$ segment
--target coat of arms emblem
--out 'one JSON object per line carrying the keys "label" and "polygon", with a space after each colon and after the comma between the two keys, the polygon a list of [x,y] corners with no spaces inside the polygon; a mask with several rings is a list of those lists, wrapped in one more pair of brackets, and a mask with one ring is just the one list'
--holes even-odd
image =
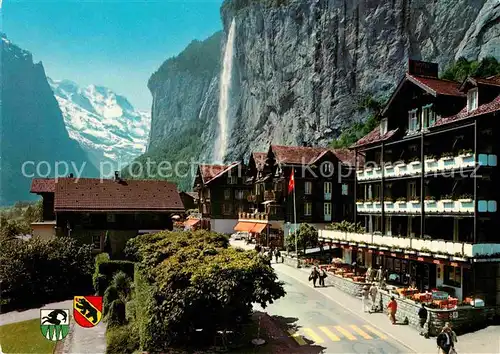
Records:
{"label": "coat of arms emblem", "polygon": [[47,339],[53,341],[59,341],[63,339],[68,335],[70,327],[69,325],[70,315],[69,317],[70,312],[66,309],[41,309],[40,312],[40,326],[42,335]]}
{"label": "coat of arms emblem", "polygon": [[102,296],[75,296],[73,304],[73,315],[76,323],[83,327],[93,327],[97,325],[100,321],[102,317],[103,303]]}

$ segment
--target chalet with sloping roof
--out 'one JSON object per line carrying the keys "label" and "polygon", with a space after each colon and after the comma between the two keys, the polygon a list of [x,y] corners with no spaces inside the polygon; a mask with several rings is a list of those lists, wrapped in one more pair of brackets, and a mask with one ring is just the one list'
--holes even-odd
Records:
{"label": "chalet with sloping roof", "polygon": [[[43,223],[33,225],[34,234],[41,233],[43,237],[64,236],[70,236],[80,239],[84,242],[93,244],[97,251],[104,249],[105,234],[109,235],[113,252],[121,252],[127,240],[141,233],[163,230],[171,230],[173,225],[171,217],[175,214],[184,212],[184,207],[175,184],[166,181],[146,180],[101,179],[79,178],[60,178],[56,179],[36,179],[32,181],[31,192],[41,195],[43,199]],[[49,231],[45,225],[50,224],[54,226]]]}
{"label": "chalet with sloping roof", "polygon": [[250,187],[244,183],[245,179],[245,167],[241,162],[237,162],[227,165],[211,165],[205,164],[199,165],[195,178],[193,190],[198,193],[199,201],[199,211],[201,215],[200,223],[202,228],[209,229],[216,232],[229,234],[234,232],[234,228],[238,219],[238,213],[248,211],[248,206],[247,197]]}
{"label": "chalet with sloping roof", "polygon": [[393,93],[382,113],[380,125],[353,146],[356,158],[364,158],[366,163],[357,165],[355,193],[356,197],[355,220],[365,227],[367,234],[343,233],[342,237],[355,246],[343,250],[343,258],[349,261],[356,260],[358,265],[375,268],[383,267],[388,273],[388,283],[398,286],[416,286],[421,292],[440,287],[459,301],[477,296],[492,306],[500,304],[500,278],[498,278],[500,247],[496,231],[500,226],[496,202],[500,199],[497,161],[500,135],[500,76],[485,78],[468,78],[462,83],[439,79],[437,75],[437,64],[410,61],[410,69]]}

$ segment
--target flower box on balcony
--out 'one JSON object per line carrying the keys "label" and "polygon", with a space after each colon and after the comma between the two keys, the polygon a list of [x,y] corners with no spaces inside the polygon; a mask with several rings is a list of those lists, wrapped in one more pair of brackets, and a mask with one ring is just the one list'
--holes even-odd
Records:
{"label": "flower box on balcony", "polygon": [[365,201],[364,204],[367,205],[371,205],[374,203],[371,201]]}
{"label": "flower box on balcony", "polygon": [[418,255],[421,256],[430,257],[431,255],[430,253],[426,252],[418,252]]}
{"label": "flower box on balcony", "polygon": [[412,255],[416,254],[416,251],[414,250],[409,250],[408,249],[404,250],[404,253],[407,254],[414,254]]}
{"label": "flower box on balcony", "polygon": [[462,153],[458,155],[458,157],[465,158],[471,157],[474,155],[471,153]]}
{"label": "flower box on balcony", "polygon": [[437,161],[436,158],[432,157],[432,159],[430,156],[429,158],[425,158],[425,162],[428,163],[435,163]]}
{"label": "flower box on balcony", "polygon": [[370,172],[374,169],[370,167],[369,168],[365,168],[364,171],[365,172]]}
{"label": "flower box on balcony", "polygon": [[380,250],[384,250],[388,251],[390,249],[388,247],[380,246],[377,248]]}
{"label": "flower box on balcony", "polygon": [[389,206],[391,206],[392,207],[394,203],[393,201],[384,201],[384,205]]}
{"label": "flower box on balcony", "polygon": [[363,243],[359,243],[357,246],[360,248],[367,248],[368,247],[367,244]]}
{"label": "flower box on balcony", "polygon": [[452,156],[444,156],[440,158],[442,159],[440,160],[447,161],[452,160],[455,158]]}
{"label": "flower box on balcony", "polygon": [[396,252],[400,253],[404,251],[403,250],[399,248],[391,248],[391,252]]}
{"label": "flower box on balcony", "polygon": [[411,200],[410,203],[413,204],[419,204],[420,202],[420,200]]}
{"label": "flower box on balcony", "polygon": [[451,258],[452,261],[456,261],[467,262],[468,260],[469,259],[465,257],[461,257],[453,256]]}
{"label": "flower box on balcony", "polygon": [[445,259],[449,259],[449,256],[448,255],[440,254],[434,254],[435,259],[436,258]]}
{"label": "flower box on balcony", "polygon": [[474,200],[471,198],[465,198],[463,199],[458,199],[459,202],[464,203],[470,203]]}
{"label": "flower box on balcony", "polygon": [[363,201],[360,201],[356,202],[356,205],[362,205],[365,203]]}
{"label": "flower box on balcony", "polygon": [[453,200],[449,199],[441,199],[443,200],[439,200],[444,204],[454,203],[453,202]]}
{"label": "flower box on balcony", "polygon": [[421,164],[419,163],[421,162],[417,160],[416,161],[412,161],[408,164],[412,166],[413,166]]}
{"label": "flower box on balcony", "polygon": [[398,200],[394,203],[399,204],[405,204],[408,202],[405,200]]}
{"label": "flower box on balcony", "polygon": [[436,202],[436,200],[431,199],[427,199],[423,202],[426,204],[435,204]]}

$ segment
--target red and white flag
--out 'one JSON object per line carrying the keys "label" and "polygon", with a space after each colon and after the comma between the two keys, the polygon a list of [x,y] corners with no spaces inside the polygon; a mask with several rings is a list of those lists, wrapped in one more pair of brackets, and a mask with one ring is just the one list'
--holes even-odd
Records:
{"label": "red and white flag", "polygon": [[288,193],[290,193],[294,190],[295,184],[294,173],[294,169],[292,169],[288,186]]}

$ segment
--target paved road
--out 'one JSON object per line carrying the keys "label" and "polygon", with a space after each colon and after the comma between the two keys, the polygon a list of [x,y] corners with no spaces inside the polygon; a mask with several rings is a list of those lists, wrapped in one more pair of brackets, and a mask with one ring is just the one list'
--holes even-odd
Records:
{"label": "paved road", "polygon": [[385,333],[371,325],[345,308],[337,304],[312,287],[307,285],[286,273],[286,265],[279,264],[274,266],[280,279],[285,282],[285,288],[287,295],[265,309],[257,308],[258,310],[267,312],[270,316],[278,316],[279,321],[288,329],[291,336],[295,341],[298,348],[306,346],[312,346],[311,353],[356,353],[369,354],[408,353],[412,351],[397,342]]}

